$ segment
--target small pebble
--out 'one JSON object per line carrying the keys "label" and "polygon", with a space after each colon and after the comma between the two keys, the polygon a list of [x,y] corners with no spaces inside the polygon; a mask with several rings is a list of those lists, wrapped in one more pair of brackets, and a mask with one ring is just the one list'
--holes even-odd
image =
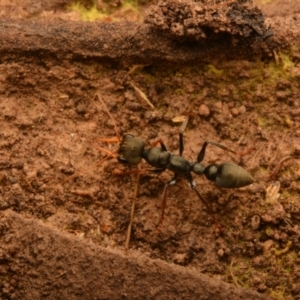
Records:
{"label": "small pebble", "polygon": [[238,110],[240,114],[244,114],[246,111],[246,107],[243,105],[239,107]]}
{"label": "small pebble", "polygon": [[267,240],[263,243],[262,248],[263,248],[263,252],[266,252],[270,250],[274,242],[272,242],[274,241],[270,239],[268,240]]}
{"label": "small pebble", "polygon": [[235,116],[239,115],[239,110],[236,108],[232,108],[231,111],[232,115]]}
{"label": "small pebble", "polygon": [[222,103],[223,102],[219,101],[214,104],[214,108],[217,110],[221,110],[222,108]]}
{"label": "small pebble", "polygon": [[207,105],[203,104],[201,104],[199,108],[199,115],[204,117],[208,117],[210,115],[210,111]]}
{"label": "small pebble", "polygon": [[224,252],[225,253],[223,249],[219,249],[217,252],[218,257],[220,257],[220,258],[224,256]]}
{"label": "small pebble", "polygon": [[76,108],[76,112],[79,114],[85,114],[87,112],[87,108],[85,104],[78,104],[78,106]]}
{"label": "small pebble", "polygon": [[254,215],[251,219],[251,226],[253,230],[257,230],[259,228],[260,222],[260,217],[258,215]]}
{"label": "small pebble", "polygon": [[173,257],[175,262],[178,264],[184,264],[187,259],[187,255],[185,254],[178,253],[173,255],[175,256]]}

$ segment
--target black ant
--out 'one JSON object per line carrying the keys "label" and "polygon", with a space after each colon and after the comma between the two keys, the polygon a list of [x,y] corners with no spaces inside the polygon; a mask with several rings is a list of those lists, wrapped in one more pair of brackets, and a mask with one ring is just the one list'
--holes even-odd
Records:
{"label": "black ant", "polygon": [[[166,204],[166,191],[168,186],[175,184],[178,177],[182,174],[188,181],[190,186],[196,193],[199,198],[211,213],[211,208],[196,188],[196,185],[192,176],[192,172],[198,175],[204,175],[208,180],[213,181],[220,187],[225,188],[240,188],[251,184],[255,181],[250,174],[243,168],[231,162],[226,162],[219,165],[214,164],[204,167],[201,163],[204,158],[207,145],[209,144],[234,153],[236,152],[220,144],[210,141],[205,141],[199,153],[195,162],[190,162],[182,156],[184,150],[183,133],[188,122],[188,118],[186,118],[181,127],[179,133],[179,155],[170,153],[161,139],[156,142],[149,148],[145,148],[145,144],[140,138],[127,134],[123,138],[120,144],[117,158],[120,163],[124,163],[132,165],[138,164],[143,159],[150,165],[155,168],[149,171],[156,173],[164,172],[167,169],[174,173],[173,178],[165,184],[163,195],[162,214],[159,223],[161,226],[164,216],[164,211]],[[154,147],[159,143],[161,147]]]}
{"label": "black ant", "polygon": [[[176,183],[177,178],[182,174],[188,181],[190,186],[196,193],[198,197],[207,208],[210,213],[213,211],[197,189],[192,176],[192,172],[198,175],[204,175],[208,180],[213,181],[220,187],[225,188],[240,188],[252,184],[254,181],[253,177],[243,168],[231,162],[226,162],[219,165],[214,164],[204,167],[201,163],[205,156],[206,147],[210,144],[233,153],[237,153],[220,144],[210,141],[205,141],[199,153],[195,162],[191,162],[182,156],[184,149],[183,134],[188,122],[188,118],[186,118],[181,127],[179,133],[179,155],[170,153],[161,139],[152,144],[150,148],[146,148],[143,140],[130,134],[125,134],[121,139],[114,119],[105,104],[100,95],[96,93],[96,96],[102,103],[105,110],[112,120],[117,136],[116,138],[99,138],[98,141],[115,142],[120,142],[118,152],[111,152],[103,148],[98,147],[99,150],[104,152],[108,155],[98,163],[100,164],[111,157],[116,157],[120,163],[130,165],[138,165],[143,159],[155,169],[145,170],[138,169],[125,172],[114,172],[119,175],[130,174],[138,174],[138,179],[137,184],[135,189],[133,202],[131,210],[131,219],[129,225],[125,244],[125,248],[128,249],[132,223],[135,202],[138,192],[139,179],[140,175],[146,172],[160,173],[168,169],[174,173],[173,178],[166,183],[164,189],[163,194],[162,213],[159,222],[159,226],[163,223],[164,213],[166,205],[166,197],[167,187]],[[74,177],[77,173],[68,178],[65,182]],[[155,147],[158,143],[161,147]]]}

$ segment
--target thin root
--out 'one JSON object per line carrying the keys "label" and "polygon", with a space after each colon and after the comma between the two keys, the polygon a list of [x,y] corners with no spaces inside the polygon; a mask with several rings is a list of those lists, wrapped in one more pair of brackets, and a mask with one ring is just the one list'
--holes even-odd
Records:
{"label": "thin root", "polygon": [[230,265],[230,274],[234,283],[237,287],[241,287],[239,283],[238,282],[238,281],[236,277],[233,273],[233,270],[232,270],[234,262],[234,258],[232,258]]}
{"label": "thin root", "polygon": [[269,179],[271,179],[276,176],[280,169],[284,161],[285,163],[285,161],[290,159],[293,158],[292,156],[288,156],[280,160],[276,166],[273,171],[269,176]]}
{"label": "thin root", "polygon": [[155,109],[154,105],[151,102],[143,91],[142,91],[131,82],[128,83],[133,87],[133,88],[138,96],[143,100],[153,109]]}
{"label": "thin root", "polygon": [[108,109],[100,94],[101,93],[97,93],[96,92],[95,97],[97,97],[102,104],[104,109],[112,121],[114,126],[114,129],[118,139],[121,140],[121,136],[120,134],[114,118]]}

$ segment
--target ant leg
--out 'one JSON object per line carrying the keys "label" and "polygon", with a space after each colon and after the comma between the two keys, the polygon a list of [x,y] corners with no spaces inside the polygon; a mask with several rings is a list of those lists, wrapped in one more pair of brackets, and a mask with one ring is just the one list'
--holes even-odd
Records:
{"label": "ant leg", "polygon": [[216,147],[220,148],[224,150],[229,151],[233,153],[237,153],[236,152],[232,150],[227,147],[215,142],[209,141],[205,141],[198,155],[197,160],[198,163],[202,162],[204,158],[207,145],[210,144]]}
{"label": "ant leg", "polygon": [[117,137],[113,137],[111,138],[96,138],[95,140],[102,142],[114,143],[115,142],[120,142],[119,138]]}
{"label": "ant leg", "polygon": [[112,152],[104,148],[100,147],[95,147],[96,149],[107,154],[109,156],[111,156],[115,158],[117,157],[116,153],[118,152]]}
{"label": "ant leg", "polygon": [[194,190],[201,202],[204,204],[208,211],[209,216],[210,215],[217,227],[220,232],[222,231],[222,227],[215,217],[215,216],[209,204],[208,203],[200,193],[197,189],[196,186],[195,182],[193,180],[189,180],[190,185],[192,189],[193,190]]}
{"label": "ant leg", "polygon": [[[134,191],[133,199],[132,199],[130,215],[130,220],[127,231],[126,235],[125,246],[125,251],[128,251],[131,234],[133,221],[135,208],[136,201],[138,194],[140,182],[140,173],[137,173],[136,183]],[[137,171],[141,170],[140,169],[140,165],[137,166],[138,170]]]}
{"label": "ant leg", "polygon": [[214,212],[212,210],[211,206],[209,204],[196,188],[196,183],[194,182],[192,177],[191,174],[188,174],[187,177],[188,183],[189,181],[190,186],[195,192],[200,200],[205,206],[207,209],[208,213],[211,217],[221,232],[220,227],[221,229],[221,227],[219,223],[215,217]]}
{"label": "ant leg", "polygon": [[161,148],[163,151],[167,151],[167,149],[165,145],[162,140],[162,139],[159,138],[159,139],[151,144],[152,147],[156,147],[158,143],[159,145],[160,143]]}
{"label": "ant leg", "polygon": [[196,193],[201,202],[204,204],[209,212],[212,213],[212,210],[210,206],[204,198],[196,188],[196,184],[193,180],[192,176],[189,172],[187,175],[186,173],[186,177],[188,181],[190,186]]}
{"label": "ant leg", "polygon": [[175,173],[172,179],[165,184],[163,194],[162,211],[162,212],[157,228],[160,228],[161,224],[162,225],[164,217],[164,213],[166,206],[167,189],[168,186],[173,185],[176,183],[176,180],[179,175],[180,174]]}
{"label": "ant leg", "polygon": [[[184,132],[188,122],[189,119],[188,116],[182,124],[180,128],[179,135],[179,154],[181,157],[184,149],[183,136],[183,132]],[[165,145],[162,140],[163,139],[159,139],[153,143],[152,144],[151,146],[154,147],[159,143],[163,151],[167,151],[167,149]]]}
{"label": "ant leg", "polygon": [[190,183],[192,190],[194,190],[196,193],[201,202],[205,205],[209,213],[212,213],[212,209],[211,208],[207,202],[204,198],[196,188],[196,186],[194,182]]}
{"label": "ant leg", "polygon": [[114,175],[123,175],[140,174],[147,174],[151,173],[155,174],[159,174],[166,170],[167,169],[158,169],[160,168],[153,169],[149,169],[145,168],[147,169],[138,169],[134,170],[122,171],[118,169],[115,169],[113,172]]}

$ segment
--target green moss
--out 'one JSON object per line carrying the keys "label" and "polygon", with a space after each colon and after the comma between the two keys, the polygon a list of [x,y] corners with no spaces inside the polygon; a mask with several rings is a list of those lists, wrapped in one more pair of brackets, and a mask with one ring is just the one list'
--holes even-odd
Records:
{"label": "green moss", "polygon": [[264,127],[263,128],[268,126],[270,123],[268,119],[262,116],[259,116],[257,122],[258,120],[258,124],[260,127]]}
{"label": "green moss", "polygon": [[174,93],[177,95],[185,95],[186,93],[184,89],[182,88],[178,88],[174,90]]}
{"label": "green moss", "polygon": [[281,58],[282,66],[282,70],[287,71],[288,71],[292,68],[294,67],[294,63],[291,60],[289,56],[289,55],[283,53],[279,53],[279,57]]}
{"label": "green moss", "polygon": [[282,190],[280,195],[280,199],[287,201],[290,203],[297,203],[298,201],[298,191],[290,191]]}
{"label": "green moss", "polygon": [[138,1],[136,0],[128,0],[124,1],[121,7],[121,9],[128,9],[128,8],[132,10],[137,13],[139,13],[139,8]]}
{"label": "green moss", "polygon": [[270,295],[272,299],[281,300],[285,300],[286,298],[285,287],[283,287],[279,286],[276,290],[272,290],[270,293]]}
{"label": "green moss", "polygon": [[88,21],[92,22],[97,20],[102,19],[107,16],[107,15],[97,9],[96,4],[93,4],[89,9],[85,7],[85,6],[78,2],[70,5],[68,8],[70,11],[74,11],[78,13],[83,21]]}
{"label": "green moss", "polygon": [[221,69],[217,69],[214,65],[210,64],[208,65],[207,66],[207,71],[210,73],[212,73],[218,76],[222,76],[224,72],[225,71]]}
{"label": "green moss", "polygon": [[[227,266],[225,273],[228,278],[228,281],[244,288],[248,288],[252,285],[250,285],[250,280],[252,277],[253,268],[251,267],[251,263],[249,259],[246,257],[244,257],[233,261],[234,262]],[[243,270],[241,273],[241,269]]]}
{"label": "green moss", "polygon": [[[102,20],[110,17],[110,15],[117,11],[127,10],[130,9],[133,13],[138,14],[139,14],[139,10],[138,1],[136,0],[125,0],[123,4],[119,7],[114,8],[108,6],[108,7],[107,11],[102,11],[98,9],[96,3],[93,3],[92,6],[88,7],[80,2],[76,2],[70,5],[68,8],[69,11],[73,11],[78,13],[83,21],[86,21],[93,22],[97,20]],[[112,20],[117,21],[114,17]],[[109,4],[109,0],[107,3]]]}

